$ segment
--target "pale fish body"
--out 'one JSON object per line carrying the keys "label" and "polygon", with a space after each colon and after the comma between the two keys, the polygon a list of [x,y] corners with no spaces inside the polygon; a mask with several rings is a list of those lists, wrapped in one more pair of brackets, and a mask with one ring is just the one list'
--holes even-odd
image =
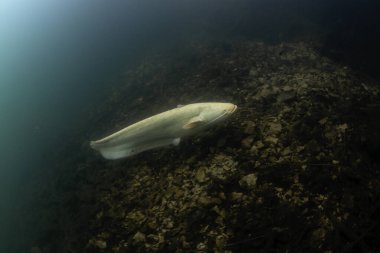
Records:
{"label": "pale fish body", "polygon": [[99,151],[104,158],[113,160],[131,156],[147,150],[170,145],[178,145],[183,137],[191,135],[208,127],[227,118],[237,109],[236,105],[229,103],[222,103],[211,102],[207,103],[196,103],[187,105],[164,112],[150,117],[131,125],[100,140],[89,142],[92,148]]}

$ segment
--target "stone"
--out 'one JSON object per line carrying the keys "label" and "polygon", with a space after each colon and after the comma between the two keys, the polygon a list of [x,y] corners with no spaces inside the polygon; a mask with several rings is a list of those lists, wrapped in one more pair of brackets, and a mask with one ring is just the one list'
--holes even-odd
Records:
{"label": "stone", "polygon": [[276,144],[278,143],[278,138],[273,136],[270,136],[266,137],[265,141],[269,143]]}
{"label": "stone", "polygon": [[256,174],[252,173],[253,174],[249,174],[241,178],[239,182],[240,186],[247,189],[252,189],[256,186],[257,178]]}
{"label": "stone", "polygon": [[107,242],[105,240],[101,239],[96,239],[93,243],[93,245],[97,247],[98,248],[103,249],[107,248]]}
{"label": "stone", "polygon": [[206,176],[205,171],[201,168],[199,168],[196,172],[195,176],[196,180],[200,183],[202,183],[206,181]]}
{"label": "stone", "polygon": [[275,134],[280,132],[282,130],[282,126],[281,123],[277,122],[272,122],[268,124],[270,129],[269,130],[270,132]]}
{"label": "stone", "polygon": [[145,234],[142,233],[138,231],[133,237],[133,240],[136,242],[144,242],[146,238],[145,239]]}
{"label": "stone", "polygon": [[243,194],[244,193],[238,192],[232,192],[231,195],[231,200],[235,202],[240,202],[242,200]]}
{"label": "stone", "polygon": [[252,121],[249,121],[245,122],[245,124],[246,125],[243,131],[244,131],[245,135],[246,134],[252,135],[255,131],[255,126],[256,126],[254,122]]}
{"label": "stone", "polygon": [[254,137],[250,136],[245,138],[241,141],[241,145],[246,148],[250,148],[252,144],[254,139],[252,138]]}

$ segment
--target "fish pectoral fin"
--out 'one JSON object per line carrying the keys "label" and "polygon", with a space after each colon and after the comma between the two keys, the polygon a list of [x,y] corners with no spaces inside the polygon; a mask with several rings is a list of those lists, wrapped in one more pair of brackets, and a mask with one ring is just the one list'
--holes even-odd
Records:
{"label": "fish pectoral fin", "polygon": [[172,143],[174,146],[178,146],[180,144],[181,140],[181,138],[179,137],[174,139],[173,139]]}
{"label": "fish pectoral fin", "polygon": [[192,129],[201,125],[204,123],[204,119],[200,116],[198,116],[191,118],[184,126],[183,124],[183,129]]}

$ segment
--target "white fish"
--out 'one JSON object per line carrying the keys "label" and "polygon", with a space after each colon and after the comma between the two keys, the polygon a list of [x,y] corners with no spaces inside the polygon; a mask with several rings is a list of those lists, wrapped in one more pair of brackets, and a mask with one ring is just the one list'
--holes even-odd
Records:
{"label": "white fish", "polygon": [[191,135],[210,126],[227,118],[237,109],[236,105],[229,103],[221,103],[211,102],[209,103],[196,103],[183,106],[152,116],[129,126],[100,140],[90,142],[90,146],[101,153],[104,158],[112,160],[127,157],[155,148],[171,145],[178,145],[183,137]]}

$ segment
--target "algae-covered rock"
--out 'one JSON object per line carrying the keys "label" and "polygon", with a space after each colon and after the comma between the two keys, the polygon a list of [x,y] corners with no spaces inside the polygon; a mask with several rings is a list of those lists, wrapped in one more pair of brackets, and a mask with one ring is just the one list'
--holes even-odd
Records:
{"label": "algae-covered rock", "polygon": [[147,239],[146,238],[145,234],[142,233],[138,231],[138,232],[135,233],[132,239],[133,239],[134,242],[139,243],[143,242]]}
{"label": "algae-covered rock", "polygon": [[202,183],[206,181],[206,175],[205,168],[201,167],[202,168],[197,169],[195,176],[196,180],[200,183]]}
{"label": "algae-covered rock", "polygon": [[247,175],[241,178],[239,182],[240,186],[247,189],[252,189],[256,186],[257,178],[256,174],[252,173],[252,174]]}
{"label": "algae-covered rock", "polygon": [[243,147],[247,148],[251,148],[252,142],[253,144],[254,138],[251,136],[246,137],[245,139],[243,139],[241,143]]}
{"label": "algae-covered rock", "polygon": [[101,239],[97,239],[95,238],[96,239],[91,239],[88,244],[88,246],[92,246],[96,248],[102,249],[106,249],[107,247],[107,242],[105,240]]}
{"label": "algae-covered rock", "polygon": [[211,178],[217,179],[223,181],[236,172],[236,167],[238,163],[230,156],[219,154],[214,157],[209,168],[207,170],[208,176],[209,174]]}

